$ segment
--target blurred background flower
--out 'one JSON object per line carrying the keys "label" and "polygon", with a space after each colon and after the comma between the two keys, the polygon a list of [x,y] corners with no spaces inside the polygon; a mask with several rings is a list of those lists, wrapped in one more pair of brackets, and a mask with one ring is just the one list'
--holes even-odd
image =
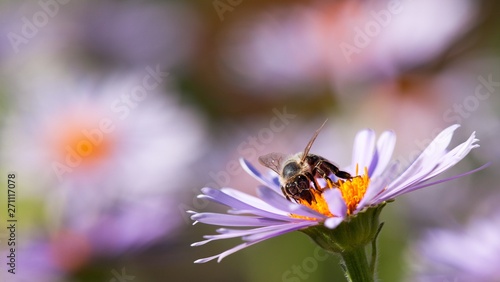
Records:
{"label": "blurred background flower", "polygon": [[[77,271],[94,256],[115,256],[131,250],[142,249],[156,240],[173,236],[172,232],[184,221],[178,215],[177,198],[181,186],[192,176],[188,169],[203,152],[202,141],[205,135],[202,121],[196,113],[182,105],[172,91],[162,92],[161,83],[168,83],[166,74],[147,66],[142,72],[124,75],[117,74],[111,79],[98,82],[82,77],[67,82],[63,73],[55,80],[40,73],[29,89],[19,89],[16,98],[9,100],[19,109],[6,116],[3,134],[3,146],[7,148],[2,157],[2,163],[18,171],[24,180],[22,184],[23,199],[39,202],[42,214],[40,220],[20,229],[19,236],[28,245],[31,239],[43,241],[47,248],[33,247],[35,251],[48,250],[47,257],[53,259],[55,265],[65,271]],[[28,250],[20,259],[31,256]]]}
{"label": "blurred background flower", "polygon": [[442,281],[445,279],[463,281],[496,281],[500,280],[500,271],[497,264],[500,260],[500,217],[497,212],[492,214],[474,217],[467,226],[451,229],[444,229],[444,228],[429,230],[426,235],[422,240],[415,244],[413,251],[418,258],[418,261],[413,259],[411,264],[417,274],[415,281]]}
{"label": "blurred background flower", "polygon": [[[260,90],[252,93],[260,94],[282,89],[292,92],[314,89],[331,79],[332,86],[344,92],[346,87],[376,79],[397,77],[401,72],[429,63],[452,45],[453,41],[462,36],[471,29],[473,21],[477,15],[477,7],[473,1],[429,1],[372,1],[368,2],[353,1],[318,2],[308,6],[304,4],[268,9],[257,15],[248,16],[233,26],[224,39],[221,52],[222,60],[231,72],[228,72],[228,80],[238,85]],[[443,18],[439,11],[450,10],[450,16]],[[425,21],[421,20],[425,14]]]}
{"label": "blurred background flower", "polygon": [[[493,0],[393,1],[265,1],[193,0],[95,1],[1,1],[0,5],[0,174],[15,171],[18,177],[18,281],[111,281],[123,271],[136,281],[318,281],[343,279],[334,256],[318,256],[315,246],[300,234],[288,234],[237,254],[220,264],[193,265],[193,261],[234,245],[223,241],[201,250],[188,247],[211,230],[200,225],[192,227],[185,210],[215,211],[219,208],[195,197],[203,186],[230,186],[253,194],[257,182],[243,173],[237,159],[244,156],[255,164],[258,156],[271,152],[295,153],[302,150],[316,128],[328,117],[328,122],[311,150],[344,167],[350,162],[351,141],[362,128],[374,128],[378,133],[391,128],[398,138],[394,159],[407,166],[439,131],[454,123],[463,124],[456,140],[466,139],[466,134],[476,130],[481,146],[443,178],[492,162],[490,168],[462,179],[401,197],[381,214],[386,223],[380,237],[379,279],[386,281],[403,281],[411,268],[402,259],[406,250],[430,228],[464,220],[479,209],[495,205],[500,198],[497,188],[500,89],[498,9],[500,4]],[[0,281],[11,281],[6,266],[8,229],[0,227]],[[0,203],[0,224],[6,225],[6,206]],[[0,193],[0,202],[6,203],[7,193]]]}

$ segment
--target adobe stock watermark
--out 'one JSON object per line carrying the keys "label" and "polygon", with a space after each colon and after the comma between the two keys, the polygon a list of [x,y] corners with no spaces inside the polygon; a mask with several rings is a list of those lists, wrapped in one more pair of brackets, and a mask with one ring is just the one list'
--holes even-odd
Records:
{"label": "adobe stock watermark", "polygon": [[135,276],[130,275],[126,273],[126,270],[124,266],[119,273],[116,269],[111,270],[111,274],[113,274],[113,278],[110,279],[109,282],[120,282],[133,281],[135,278]]}
{"label": "adobe stock watermark", "polygon": [[244,1],[242,0],[213,0],[212,4],[221,22],[222,21],[224,20],[224,14],[228,12],[231,12]]}
{"label": "adobe stock watermark", "polygon": [[59,12],[62,5],[65,5],[72,0],[40,0],[37,2],[40,8],[40,9],[34,13],[29,17],[25,16],[21,18],[21,25],[19,33],[11,31],[6,35],[13,49],[16,54],[20,52],[20,47],[23,43],[25,45],[39,33],[40,29],[44,28],[50,21],[50,19],[58,15]]}
{"label": "adobe stock watermark", "polygon": [[[477,78],[478,82],[475,87],[473,93],[463,98],[461,102],[455,103],[443,112],[442,118],[446,122],[454,124],[459,124],[471,117],[473,112],[477,111],[481,103],[491,98],[493,94],[497,91],[500,86],[500,81],[494,81],[492,73],[485,77],[480,74]],[[418,149],[415,150],[409,153],[407,157],[400,156],[396,159],[400,164],[400,169],[407,167],[427,148],[443,129],[444,128],[437,127],[431,132],[431,137],[421,140],[415,140],[414,142]],[[443,140],[436,140],[435,146],[428,149],[428,154],[431,155],[435,153],[435,147],[443,142],[447,142],[447,138],[443,138]]]}
{"label": "adobe stock watermark", "polygon": [[123,93],[110,104],[110,112],[114,115],[101,118],[94,128],[83,128],[80,132],[84,137],[75,144],[66,145],[64,149],[66,153],[64,158],[64,162],[53,161],[51,165],[53,170],[60,182],[64,181],[64,175],[73,171],[102,144],[107,135],[115,131],[118,122],[122,122],[130,116],[131,111],[139,106],[147,97],[149,92],[159,87],[166,77],[168,77],[168,73],[160,70],[160,66],[158,64],[155,69],[149,66],[145,67],[145,74],[139,84],[132,87],[129,92]]}
{"label": "adobe stock watermark", "polygon": [[284,282],[299,282],[308,279],[311,273],[316,271],[319,265],[319,263],[324,261],[331,257],[331,255],[325,251],[325,250],[318,246],[317,245],[313,252],[313,255],[305,258],[302,260],[301,264],[297,265],[293,265],[282,274],[281,279]]}
{"label": "adobe stock watermark", "polygon": [[403,10],[402,0],[390,0],[385,8],[378,11],[371,11],[370,13],[371,19],[365,23],[363,27],[358,26],[354,27],[354,36],[351,44],[344,41],[338,45],[349,64],[352,60],[351,55],[358,54],[371,43],[373,38],[377,37],[381,33],[382,29],[390,25],[394,16],[402,12]]}
{"label": "adobe stock watermark", "polygon": [[[267,144],[269,144],[274,140],[275,134],[283,131],[297,115],[287,112],[286,105],[281,111],[276,108],[272,109],[274,115],[270,120],[268,126],[260,129],[256,135],[249,136],[249,137],[237,146],[237,152],[241,158],[249,159],[253,159],[259,156],[264,150]],[[227,186],[230,182],[231,178],[240,175],[243,171],[238,160],[229,160],[226,164],[225,169],[217,172],[211,171],[208,174],[212,180],[203,187],[219,188]],[[196,197],[193,197],[191,206],[181,203],[178,207],[187,224],[191,224],[191,221],[186,211],[199,211],[205,209],[208,205],[209,201],[206,199],[200,199]],[[192,190],[195,195],[200,194],[200,190],[196,188]]]}
{"label": "adobe stock watermark", "polygon": [[490,98],[492,94],[496,92],[496,88],[500,87],[500,81],[494,81],[491,73],[490,75],[486,78],[481,75],[477,77],[478,83],[475,88],[474,93],[464,98],[460,103],[456,103],[448,109],[443,113],[443,120],[447,122],[457,123],[461,123],[463,119],[466,119],[470,117],[472,112],[475,112],[478,108],[481,102],[486,100]]}

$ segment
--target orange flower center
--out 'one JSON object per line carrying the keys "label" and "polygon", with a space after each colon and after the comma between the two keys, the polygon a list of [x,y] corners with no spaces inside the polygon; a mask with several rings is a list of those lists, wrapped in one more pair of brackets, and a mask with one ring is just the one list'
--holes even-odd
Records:
{"label": "orange flower center", "polygon": [[[339,189],[347,207],[347,214],[350,215],[356,210],[357,206],[366,192],[370,180],[368,176],[368,170],[365,166],[363,175],[358,175],[358,166],[356,165],[356,176],[347,180],[339,180],[335,183],[337,187],[330,185],[332,184],[327,183],[327,187],[325,187],[323,191],[327,189]],[[314,200],[310,203],[303,199],[299,199],[300,204],[308,207],[315,211],[328,217],[332,217],[333,216],[323,195],[322,191],[311,189],[312,195],[314,196]],[[299,218],[309,220],[316,220],[318,219],[309,217],[292,214],[290,216],[294,218]]]}
{"label": "orange flower center", "polygon": [[112,154],[113,150],[116,146],[116,138],[114,134],[103,132],[99,127],[100,120],[90,114],[76,111],[74,114],[64,115],[56,122],[54,122],[48,130],[48,142],[49,148],[52,148],[51,154],[56,161],[71,168],[81,167],[84,168],[94,168],[99,164],[107,160]]}

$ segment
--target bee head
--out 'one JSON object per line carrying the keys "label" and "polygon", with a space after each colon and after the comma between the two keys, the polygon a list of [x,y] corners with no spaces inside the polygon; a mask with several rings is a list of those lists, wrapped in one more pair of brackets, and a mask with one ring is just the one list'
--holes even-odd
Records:
{"label": "bee head", "polygon": [[285,186],[285,190],[286,188],[287,192],[294,196],[298,196],[304,191],[309,190],[310,186],[310,182],[307,178],[307,177],[301,174],[300,174],[292,178]]}

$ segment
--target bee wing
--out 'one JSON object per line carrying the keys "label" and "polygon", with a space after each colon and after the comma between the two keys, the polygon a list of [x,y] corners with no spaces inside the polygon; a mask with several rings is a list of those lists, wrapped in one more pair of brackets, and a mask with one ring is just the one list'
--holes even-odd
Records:
{"label": "bee wing", "polygon": [[279,175],[281,175],[281,167],[284,159],[285,160],[287,156],[285,154],[277,153],[269,153],[258,158],[260,164],[273,170],[274,171]]}

